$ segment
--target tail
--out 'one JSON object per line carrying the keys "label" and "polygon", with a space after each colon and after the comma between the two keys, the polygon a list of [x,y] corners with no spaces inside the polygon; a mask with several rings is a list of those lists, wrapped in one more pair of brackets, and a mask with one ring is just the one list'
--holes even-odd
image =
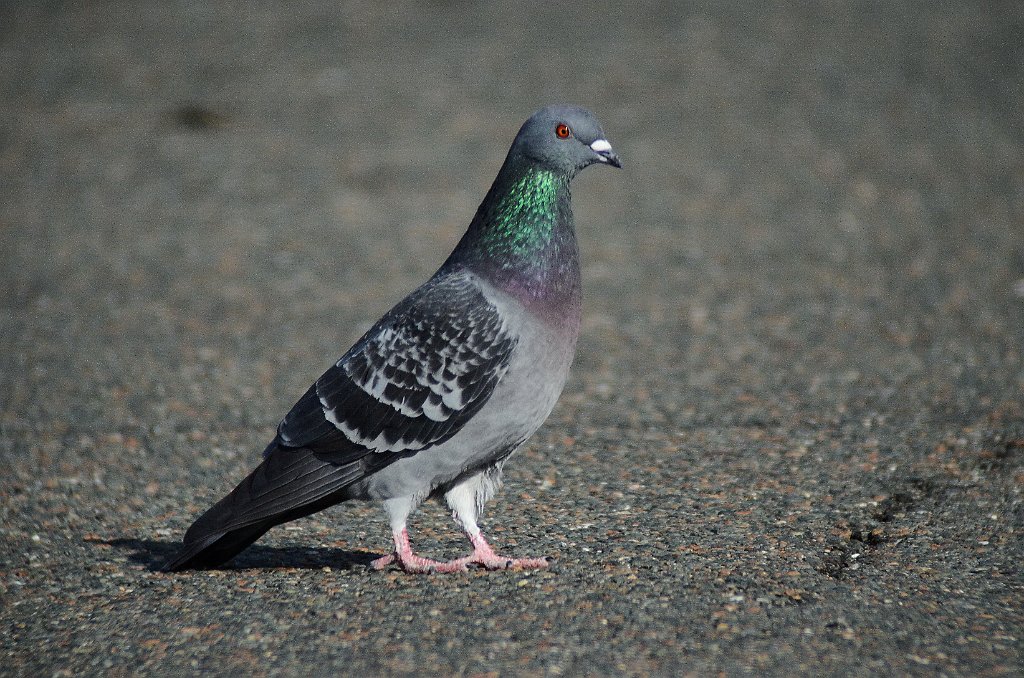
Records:
{"label": "tail", "polygon": [[346,499],[345,490],[366,474],[366,466],[360,459],[340,464],[326,462],[309,449],[278,449],[272,451],[257,468],[230,493],[198,518],[185,534],[182,548],[164,567],[164,572],[215,567],[229,560],[254,542],[274,526],[312,514]]}

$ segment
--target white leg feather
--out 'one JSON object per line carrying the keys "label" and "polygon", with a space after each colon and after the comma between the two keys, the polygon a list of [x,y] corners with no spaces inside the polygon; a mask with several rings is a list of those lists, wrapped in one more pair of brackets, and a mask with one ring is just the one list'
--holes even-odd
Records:
{"label": "white leg feather", "polygon": [[466,480],[454,487],[445,494],[446,502],[453,512],[453,517],[460,525],[467,536],[472,537],[480,532],[477,522],[478,517],[484,503],[493,491],[487,493],[485,474],[482,473]]}
{"label": "white leg feather", "polygon": [[388,515],[391,529],[394,534],[406,528],[407,520],[409,516],[415,509],[419,502],[415,501],[413,497],[399,497],[385,500],[383,505]]}

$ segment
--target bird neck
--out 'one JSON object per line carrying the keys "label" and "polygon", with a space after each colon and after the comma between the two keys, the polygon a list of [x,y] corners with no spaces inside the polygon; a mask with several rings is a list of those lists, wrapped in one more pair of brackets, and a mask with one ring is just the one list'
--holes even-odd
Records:
{"label": "bird neck", "polygon": [[561,315],[568,320],[579,314],[580,278],[577,243],[575,236],[568,177],[510,156],[505,163],[452,256],[495,285],[546,315]]}

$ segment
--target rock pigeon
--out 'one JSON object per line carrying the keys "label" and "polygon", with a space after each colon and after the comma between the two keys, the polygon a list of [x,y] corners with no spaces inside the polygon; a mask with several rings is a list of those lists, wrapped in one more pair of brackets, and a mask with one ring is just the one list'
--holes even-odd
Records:
{"label": "rock pigeon", "polygon": [[[437,273],[388,312],[308,389],[279,425],[275,439],[264,450],[262,463],[237,487],[197,519],[185,534],[182,549],[164,566],[167,571],[215,567],[235,556],[273,527],[351,499],[383,501],[393,533],[394,553],[372,561],[376,570],[394,564],[408,572],[458,572],[472,565],[490,569],[546,568],[547,558],[511,558],[494,553],[477,524],[479,513],[500,485],[503,465],[549,415],[565,383],[580,328],[581,282],[569,183],[580,170],[594,163],[622,167],[594,114],[580,107],[557,105],[538,110],[521,127],[496,178],[459,243]],[[412,552],[406,526],[409,515],[424,499],[443,497],[474,549],[467,557],[435,562]]]}

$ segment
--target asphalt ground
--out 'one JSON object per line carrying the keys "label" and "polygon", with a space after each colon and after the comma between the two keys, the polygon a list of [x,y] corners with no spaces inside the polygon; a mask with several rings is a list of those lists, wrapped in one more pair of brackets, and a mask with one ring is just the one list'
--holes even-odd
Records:
{"label": "asphalt ground", "polygon": [[[1024,366],[1024,9],[1017,2],[631,3],[484,3],[443,1],[402,5],[301,1],[288,3],[114,2],[3,3],[0,10],[0,672],[6,675],[365,675],[435,673],[443,675],[1020,675],[1024,632]],[[436,269],[466,226],[523,118],[554,101],[583,104],[597,112],[626,169],[590,169],[575,182],[575,206],[584,264],[584,329],[571,379],[551,419],[507,468],[505,487],[484,518],[493,543],[514,555],[554,555],[550,571],[429,576],[368,572],[367,562],[390,549],[387,524],[378,507],[349,504],[275,530],[222,571],[158,573],[192,519],[248,472],[293,400],[379,315]],[[427,505],[412,524],[413,543],[427,555],[452,558],[466,547],[442,507]]]}

